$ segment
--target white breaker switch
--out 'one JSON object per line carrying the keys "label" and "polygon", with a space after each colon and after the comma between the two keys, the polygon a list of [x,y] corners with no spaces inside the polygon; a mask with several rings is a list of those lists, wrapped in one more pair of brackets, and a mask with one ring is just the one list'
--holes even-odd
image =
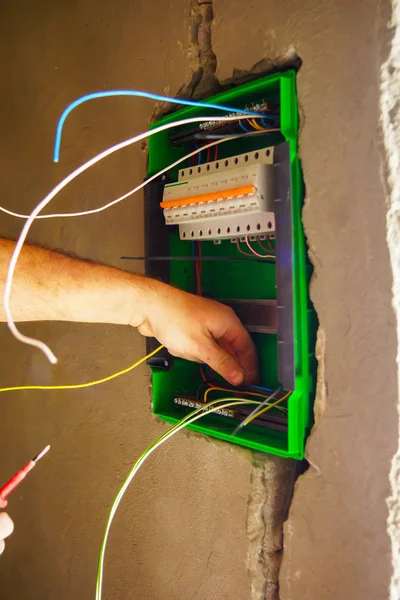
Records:
{"label": "white breaker switch", "polygon": [[262,149],[180,170],[178,182],[165,185],[162,204],[166,225],[178,225],[181,240],[227,239],[247,235],[257,235],[275,232],[275,219],[273,209],[273,148]]}

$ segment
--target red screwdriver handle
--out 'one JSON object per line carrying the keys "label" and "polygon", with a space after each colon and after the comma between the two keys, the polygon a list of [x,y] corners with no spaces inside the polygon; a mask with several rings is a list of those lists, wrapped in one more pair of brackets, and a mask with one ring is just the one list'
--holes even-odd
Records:
{"label": "red screwdriver handle", "polygon": [[7,497],[19,484],[34,467],[36,463],[31,460],[4,485],[0,490],[0,508],[5,508],[7,505]]}

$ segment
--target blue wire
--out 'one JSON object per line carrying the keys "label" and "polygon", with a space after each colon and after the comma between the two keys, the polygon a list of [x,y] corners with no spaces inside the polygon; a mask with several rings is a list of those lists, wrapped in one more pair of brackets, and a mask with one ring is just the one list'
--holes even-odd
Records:
{"label": "blue wire", "polygon": [[[275,125],[279,120],[279,118],[278,117],[274,117],[270,116],[267,118],[273,121],[272,125]],[[263,125],[268,128],[271,127],[271,123],[267,123],[265,120],[265,118],[261,119],[262,126]]]}
{"label": "blue wire", "polygon": [[109,90],[111,91],[97,92],[88,94],[81,97],[69,104],[63,112],[58,122],[56,132],[54,148],[54,162],[59,162],[59,157],[62,132],[63,126],[69,114],[78,106],[89,100],[100,98],[118,96],[131,96],[148,98],[158,101],[165,101],[177,104],[215,109],[233,113],[241,113],[253,116],[259,116],[259,114],[251,111],[229,107],[223,105],[204,102],[200,102],[189,100],[179,99],[137,90]]}
{"label": "blue wire", "polygon": [[271,389],[260,386],[254,385],[249,385],[245,387],[248,387],[250,391],[255,390],[255,391],[259,391],[269,393],[271,393],[272,390]]}
{"label": "blue wire", "polygon": [[[273,390],[261,386],[253,385],[246,385],[248,386],[244,386],[250,391],[259,391],[267,394],[267,395],[271,393]],[[212,378],[211,371],[210,367],[206,364],[204,364],[203,367],[205,373],[208,380],[211,381]],[[194,241],[193,243],[192,241],[193,245],[194,247]]]}
{"label": "blue wire", "polygon": [[245,131],[247,133],[251,131],[253,131],[244,126],[244,124],[240,121],[239,120],[239,125],[243,131]]}

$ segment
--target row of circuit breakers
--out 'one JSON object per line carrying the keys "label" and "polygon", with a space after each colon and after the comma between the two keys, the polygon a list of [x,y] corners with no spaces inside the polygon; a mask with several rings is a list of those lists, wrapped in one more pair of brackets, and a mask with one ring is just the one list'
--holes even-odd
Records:
{"label": "row of circuit breakers", "polygon": [[180,240],[207,240],[234,239],[245,236],[257,236],[275,233],[275,219],[273,209],[274,197],[273,188],[273,156],[274,148],[265,148],[255,151],[179,170],[178,182],[165,185],[161,205],[167,225],[179,225]]}

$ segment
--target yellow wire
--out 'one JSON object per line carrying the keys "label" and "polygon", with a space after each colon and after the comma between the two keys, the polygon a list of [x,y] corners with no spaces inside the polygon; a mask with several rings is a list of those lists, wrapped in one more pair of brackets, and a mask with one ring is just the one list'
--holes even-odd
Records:
{"label": "yellow wire", "polygon": [[256,413],[248,420],[244,420],[244,426],[246,426],[252,421],[256,418],[260,416],[275,406],[282,402],[290,396],[291,392],[289,392],[284,396],[272,403],[267,405],[267,406]]}
{"label": "yellow wire", "polygon": [[249,121],[252,126],[256,129],[262,131],[263,131],[266,129],[262,127],[254,120],[256,119],[250,119]]}
{"label": "yellow wire", "polygon": [[[218,391],[233,392],[233,390],[231,389],[219,387],[209,387],[205,392],[203,396],[203,402],[206,403],[208,394],[212,391]],[[235,395],[247,395],[260,397],[264,399],[268,398],[268,395],[260,393],[244,391],[234,390]],[[279,402],[285,399],[290,393],[279,399]],[[279,407],[279,408],[284,413],[286,409]],[[275,404],[269,405],[267,406],[274,406]]]}
{"label": "yellow wire", "polygon": [[214,390],[217,391],[221,391],[233,393],[236,395],[241,394],[260,397],[264,399],[268,397],[266,394],[251,392],[235,390],[230,389],[221,387],[213,386],[208,388],[205,392],[203,398],[203,400],[206,404],[207,400],[207,397],[210,392]]}
{"label": "yellow wire", "polygon": [[19,386],[3,388],[0,388],[0,392],[32,390],[58,390],[81,389],[101,384],[109,381],[127,373],[135,368],[160,351],[164,347],[161,344],[160,346],[128,367],[110,375],[94,381],[84,383],[65,385],[43,385]]}

